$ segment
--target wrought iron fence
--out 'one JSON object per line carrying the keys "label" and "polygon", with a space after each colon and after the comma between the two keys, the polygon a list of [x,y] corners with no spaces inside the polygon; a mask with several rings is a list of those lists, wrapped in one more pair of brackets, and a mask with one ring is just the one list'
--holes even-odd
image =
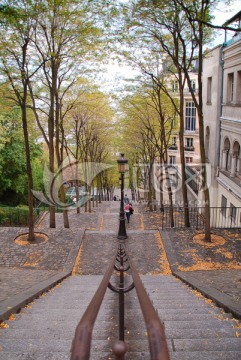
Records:
{"label": "wrought iron fence", "polygon": [[[241,228],[241,207],[210,207],[210,225],[212,229],[219,228],[233,228],[237,229]],[[166,206],[162,210],[162,223],[161,225],[163,229],[174,227],[175,228],[185,228],[184,213],[184,207],[175,207],[171,208]],[[206,214],[205,211],[205,207],[188,207],[189,212],[189,216],[190,228],[203,229],[205,225],[205,218]]]}

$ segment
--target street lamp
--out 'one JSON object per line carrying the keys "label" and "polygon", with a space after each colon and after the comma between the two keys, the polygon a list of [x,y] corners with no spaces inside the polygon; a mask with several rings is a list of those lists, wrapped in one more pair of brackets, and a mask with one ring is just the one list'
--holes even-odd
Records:
{"label": "street lamp", "polygon": [[121,186],[121,199],[119,225],[119,230],[117,238],[123,240],[127,238],[125,223],[124,203],[124,174],[127,170],[128,172],[128,160],[124,158],[124,154],[122,153],[121,152],[121,157],[117,160],[118,166],[118,170],[120,174]]}

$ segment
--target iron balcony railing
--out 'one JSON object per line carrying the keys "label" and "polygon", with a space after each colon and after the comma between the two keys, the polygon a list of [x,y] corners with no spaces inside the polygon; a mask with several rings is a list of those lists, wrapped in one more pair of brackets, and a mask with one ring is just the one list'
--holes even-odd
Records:
{"label": "iron balcony railing", "polygon": [[[241,229],[241,207],[236,207],[232,206],[230,207],[210,207],[210,224],[211,228],[216,229]],[[185,228],[184,213],[184,207],[180,206],[175,206],[172,208],[165,206],[161,210],[162,215],[161,218],[161,225],[162,229],[171,228]],[[190,228],[200,229],[204,229],[205,225],[205,207],[188,207],[189,215]]]}
{"label": "iron balcony railing", "polygon": [[[148,336],[150,355],[150,360],[170,360],[163,325],[156,312],[148,296],[137,271],[126,250],[124,244],[120,244],[116,254],[110,264],[93,298],[87,308],[82,318],[77,326],[71,349],[71,360],[88,360],[90,356],[91,348],[92,331],[107,288],[119,294],[119,340],[116,341],[113,347],[113,354],[120,360],[124,360],[128,348],[125,342],[125,335],[124,331],[125,327],[124,322],[125,317],[124,294],[130,291],[135,287],[146,326]],[[117,287],[111,284],[110,281],[114,269],[119,272],[119,286]],[[124,272],[130,270],[133,281],[130,285],[125,287],[124,280]]]}

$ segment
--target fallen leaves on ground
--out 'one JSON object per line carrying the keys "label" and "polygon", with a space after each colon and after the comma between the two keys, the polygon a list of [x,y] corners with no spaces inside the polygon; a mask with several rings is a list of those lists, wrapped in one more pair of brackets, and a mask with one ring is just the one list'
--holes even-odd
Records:
{"label": "fallen leaves on ground", "polygon": [[224,237],[215,234],[211,234],[211,242],[206,241],[205,238],[205,234],[201,233],[200,233],[193,236],[193,241],[205,246],[207,248],[219,245],[219,246],[225,244],[226,240]]}
{"label": "fallen leaves on ground", "polygon": [[30,267],[34,267],[38,266],[42,259],[42,256],[38,253],[33,253],[31,254],[30,254],[24,264],[25,267],[30,266]]}
{"label": "fallen leaves on ground", "polygon": [[9,325],[4,322],[1,322],[0,324],[0,328],[9,328]]}
{"label": "fallen leaves on ground", "polygon": [[160,233],[158,232],[154,234],[157,241],[159,248],[161,249],[160,256],[159,265],[160,263],[161,273],[164,275],[169,275],[172,273],[170,267],[165,250]]}
{"label": "fallen leaves on ground", "polygon": [[42,242],[44,242],[48,241],[48,237],[46,234],[38,232],[36,232],[35,235],[35,240],[33,241],[28,241],[29,235],[28,233],[21,234],[16,237],[14,241],[17,245],[24,246],[36,245]]}

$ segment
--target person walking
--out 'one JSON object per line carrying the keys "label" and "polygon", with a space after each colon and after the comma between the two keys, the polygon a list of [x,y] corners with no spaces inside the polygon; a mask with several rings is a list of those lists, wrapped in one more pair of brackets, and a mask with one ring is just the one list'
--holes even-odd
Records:
{"label": "person walking", "polygon": [[128,202],[126,205],[125,203],[124,210],[124,211],[126,215],[127,221],[129,224],[130,220],[130,205]]}
{"label": "person walking", "polygon": [[125,194],[124,200],[124,204],[129,204],[129,197],[128,199],[127,194]]}

